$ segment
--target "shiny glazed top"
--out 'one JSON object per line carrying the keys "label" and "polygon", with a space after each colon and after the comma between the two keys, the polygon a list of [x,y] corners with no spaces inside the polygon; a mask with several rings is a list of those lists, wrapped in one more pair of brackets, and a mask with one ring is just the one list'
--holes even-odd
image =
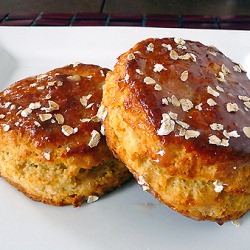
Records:
{"label": "shiny glazed top", "polygon": [[63,146],[67,147],[67,155],[94,150],[98,144],[100,140],[106,141],[100,137],[101,126],[100,119],[96,116],[99,108],[102,96],[102,87],[108,70],[95,65],[78,64],[74,65],[71,64],[62,68],[55,69],[45,74],[42,74],[34,77],[30,77],[15,83],[0,93],[0,128],[7,133],[17,133],[23,135],[27,135],[36,147],[54,147]]}
{"label": "shiny glazed top", "polygon": [[[166,144],[172,141],[181,142],[185,139],[187,148],[195,146],[203,151],[220,149],[228,152],[232,150],[239,152],[250,152],[250,118],[249,114],[250,106],[250,82],[244,70],[240,65],[233,62],[214,47],[209,47],[197,42],[188,41],[178,38],[165,38],[163,39],[148,39],[141,42],[136,45],[128,52],[118,59],[127,61],[126,69],[124,77],[119,84],[121,90],[124,86],[129,87],[135,98],[136,98],[147,115],[148,121],[154,128],[155,132],[160,138],[161,142]],[[126,109],[130,109],[133,104],[128,98],[124,103]]]}

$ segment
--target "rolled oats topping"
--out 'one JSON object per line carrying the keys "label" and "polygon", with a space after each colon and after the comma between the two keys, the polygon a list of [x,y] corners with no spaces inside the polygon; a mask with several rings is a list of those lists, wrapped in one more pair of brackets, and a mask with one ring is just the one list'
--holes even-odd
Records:
{"label": "rolled oats topping", "polygon": [[91,108],[94,104],[95,103],[91,103],[87,105],[86,108],[87,109]]}
{"label": "rolled oats topping", "polygon": [[224,76],[223,72],[219,72],[218,75],[217,80],[221,82],[225,82],[225,74]]}
{"label": "rolled oats topping", "polygon": [[207,92],[215,97],[217,97],[221,94],[212,88],[213,87],[208,86],[207,87]]}
{"label": "rolled oats topping", "polygon": [[29,105],[29,109],[34,110],[35,109],[39,109],[41,107],[41,103],[40,102],[36,102],[34,103],[30,103]]}
{"label": "rolled oats topping", "polygon": [[220,86],[216,86],[216,89],[221,92],[224,92],[224,89]]}
{"label": "rolled oats topping", "polygon": [[76,133],[78,131],[76,130],[72,127],[68,125],[63,125],[61,128],[62,133],[66,136],[69,136]]}
{"label": "rolled oats topping", "polygon": [[242,71],[246,73],[247,72],[243,67],[241,64],[238,64],[241,70]]}
{"label": "rolled oats topping", "polygon": [[153,78],[149,77],[145,77],[144,79],[144,83],[148,84],[146,85],[156,84],[156,82]]}
{"label": "rolled oats topping", "polygon": [[172,48],[171,44],[167,44],[163,43],[162,46],[162,47],[167,48],[167,50],[171,51],[172,49]]}
{"label": "rolled oats topping", "polygon": [[51,100],[48,101],[49,106],[48,110],[45,111],[47,112],[51,112],[52,111],[59,110],[60,107],[59,106],[57,103]]}
{"label": "rolled oats topping", "polygon": [[183,71],[181,74],[181,78],[180,76],[181,81],[187,81],[188,77],[188,73],[189,74],[187,70]]}
{"label": "rolled oats topping", "polygon": [[90,195],[90,197],[89,195],[86,202],[89,204],[94,202],[98,200],[99,198],[99,197],[94,195]]}
{"label": "rolled oats topping", "polygon": [[231,71],[223,64],[222,63],[221,69],[223,74],[226,75],[231,73]]}
{"label": "rolled oats topping", "polygon": [[79,120],[84,123],[86,122],[90,122],[92,120],[89,118],[83,118]]}
{"label": "rolled oats topping", "polygon": [[55,86],[56,82],[57,81],[50,81],[50,83],[49,81],[47,85],[50,86]]}
{"label": "rolled oats topping", "polygon": [[168,97],[168,101],[171,103],[172,103],[173,106],[179,107],[181,104],[177,97],[174,95],[172,95],[169,99]]}
{"label": "rolled oats topping", "polygon": [[221,139],[215,135],[211,135],[207,138],[209,139],[209,144],[213,144],[214,145],[228,147],[229,145],[229,141],[226,139]]}
{"label": "rolled oats topping", "polygon": [[193,105],[192,101],[188,100],[190,99],[182,98],[184,99],[180,99],[179,101],[183,111],[186,112],[193,108],[194,105]]}
{"label": "rolled oats topping", "polygon": [[50,157],[50,152],[44,152],[43,155],[46,160],[50,160],[51,156]]}
{"label": "rolled oats topping", "polygon": [[186,123],[182,121],[176,120],[175,122],[182,127],[182,128],[187,129],[189,128],[189,124]]}
{"label": "rolled oats topping", "polygon": [[191,130],[186,130],[185,135],[185,139],[196,138],[200,135],[200,132],[199,131]]}
{"label": "rolled oats topping", "polygon": [[181,38],[177,37],[176,38],[175,36],[174,41],[177,45],[182,45],[186,44],[185,40]]}
{"label": "rolled oats topping", "polygon": [[235,130],[228,132],[225,130],[224,129],[223,134],[224,136],[229,139],[231,137],[237,138],[240,137],[240,136],[236,130]]}
{"label": "rolled oats topping", "polygon": [[10,109],[11,110],[15,110],[17,108],[15,104],[11,104]]}
{"label": "rolled oats topping", "polygon": [[171,50],[170,53],[170,58],[174,60],[177,60],[179,57],[178,53],[174,50]]}
{"label": "rolled oats topping", "polygon": [[108,109],[103,105],[101,105],[98,110],[96,115],[99,119],[99,121],[104,121],[107,115],[108,111]]}
{"label": "rolled oats topping", "polygon": [[249,138],[250,138],[250,127],[243,127],[243,131],[245,135]]}
{"label": "rolled oats topping", "polygon": [[44,90],[45,88],[45,86],[39,86],[38,85],[37,90]]}
{"label": "rolled oats topping", "polygon": [[34,125],[37,127],[40,127],[41,125],[38,121],[34,121]]}
{"label": "rolled oats topping", "polygon": [[183,60],[187,60],[191,58],[191,57],[190,53],[185,53],[187,54],[181,55],[180,54],[179,59]]}
{"label": "rolled oats topping", "polygon": [[244,105],[248,108],[250,108],[250,101],[246,101],[245,103],[244,101]]}
{"label": "rolled oats topping", "polygon": [[213,182],[214,187],[214,191],[218,193],[222,192],[224,188],[223,185],[223,183],[217,180]]}
{"label": "rolled oats topping", "polygon": [[168,105],[169,103],[168,104],[168,99],[166,98],[162,98],[162,104],[164,105]]}
{"label": "rolled oats topping", "polygon": [[246,96],[238,95],[239,100],[245,101],[246,102],[250,101],[250,97]]}
{"label": "rolled oats topping", "polygon": [[152,43],[148,44],[147,49],[147,51],[152,52],[154,51],[154,45],[155,44]]}
{"label": "rolled oats topping", "polygon": [[217,105],[217,103],[211,98],[210,98],[207,100],[207,104],[212,107]]}
{"label": "rolled oats topping", "polygon": [[161,72],[162,70],[166,70],[164,66],[161,64],[158,63],[154,65],[154,67],[153,71],[156,72]]}
{"label": "rolled oats topping", "polygon": [[52,114],[39,114],[39,119],[43,122],[48,120],[52,118]]}
{"label": "rolled oats topping", "polygon": [[215,135],[210,135],[208,139],[209,139],[209,143],[212,144],[217,145],[217,146],[221,145],[221,139],[219,138]]}
{"label": "rolled oats topping", "polygon": [[88,101],[92,96],[92,94],[88,94],[87,96],[82,96],[80,99],[81,104],[85,107],[88,105]]}
{"label": "rolled oats topping", "polygon": [[76,74],[75,75],[69,76],[67,78],[68,80],[75,81],[80,81],[81,80],[81,76]]}
{"label": "rolled oats topping", "polygon": [[32,109],[28,108],[27,108],[23,110],[22,110],[20,114],[21,114],[22,117],[27,117],[32,113]]}
{"label": "rolled oats topping", "polygon": [[170,111],[169,114],[169,115],[171,118],[172,119],[176,121],[178,116],[178,114]]}
{"label": "rolled oats topping", "polygon": [[58,124],[64,124],[64,118],[62,114],[54,114],[56,120]]}
{"label": "rolled oats topping", "polygon": [[198,61],[197,60],[196,55],[192,53],[189,53],[190,55],[191,60],[194,62]]}
{"label": "rolled oats topping", "polygon": [[195,108],[196,109],[200,111],[202,110],[202,103],[200,103],[196,105]]}
{"label": "rolled oats topping", "polygon": [[99,132],[95,130],[94,129],[91,133],[91,138],[88,144],[89,146],[89,147],[93,148],[93,147],[97,146],[101,138],[101,136]]}
{"label": "rolled oats topping", "polygon": [[57,87],[59,87],[63,86],[63,82],[61,81],[57,81]]}
{"label": "rolled oats topping", "polygon": [[242,71],[240,66],[238,65],[234,65],[233,68],[235,72],[237,72],[241,73]]}
{"label": "rolled oats topping", "polygon": [[170,134],[173,130],[174,132],[175,123],[167,113],[163,113],[165,114],[162,114],[161,127],[157,130],[157,134],[161,136]]}
{"label": "rolled oats topping", "polygon": [[210,126],[211,129],[216,131],[217,130],[218,131],[223,130],[224,127],[223,124],[216,123],[212,123]]}
{"label": "rolled oats topping", "polygon": [[51,95],[49,94],[47,94],[44,99],[48,100],[51,99]]}
{"label": "rolled oats topping", "polygon": [[155,84],[154,89],[158,91],[162,90],[162,89],[161,85],[157,84]]}
{"label": "rolled oats topping", "polygon": [[239,109],[238,105],[236,104],[238,103],[227,103],[226,106],[227,111],[230,112],[237,112]]}
{"label": "rolled oats topping", "polygon": [[143,74],[141,70],[139,69],[134,70],[137,71],[135,72],[141,75]]}
{"label": "rolled oats topping", "polygon": [[126,74],[124,78],[126,82],[128,81],[130,77],[129,74]]}
{"label": "rolled oats topping", "polygon": [[6,124],[3,124],[3,130],[6,132],[10,130],[10,125]]}
{"label": "rolled oats topping", "polygon": [[131,54],[128,54],[127,59],[130,61],[135,59],[135,55],[133,53],[129,53]]}
{"label": "rolled oats topping", "polygon": [[48,75],[46,74],[40,74],[36,77],[37,81],[38,81],[48,77]]}

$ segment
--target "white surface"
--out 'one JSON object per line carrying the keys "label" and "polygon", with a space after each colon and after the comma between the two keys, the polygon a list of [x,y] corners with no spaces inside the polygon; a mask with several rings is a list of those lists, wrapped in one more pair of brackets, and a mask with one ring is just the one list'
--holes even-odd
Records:
{"label": "white surface", "polygon": [[[11,249],[47,249],[126,250],[135,250],[198,249],[250,249],[250,213],[246,214],[240,221],[241,225],[238,229],[229,221],[222,226],[209,222],[198,222],[182,216],[156,201],[150,194],[144,192],[132,180],[120,189],[104,197],[92,204],[84,204],[81,208],[65,207],[55,207],[31,201],[0,178],[0,250]],[[78,62],[98,64],[112,69],[118,56],[139,41],[149,37],[157,37],[174,36],[192,40],[197,40],[207,45],[214,45],[233,60],[242,64],[244,68],[250,72],[250,32],[237,31],[170,29],[147,28],[83,27],[47,27],[17,27],[0,27],[0,89],[4,88],[14,81],[71,63]]]}

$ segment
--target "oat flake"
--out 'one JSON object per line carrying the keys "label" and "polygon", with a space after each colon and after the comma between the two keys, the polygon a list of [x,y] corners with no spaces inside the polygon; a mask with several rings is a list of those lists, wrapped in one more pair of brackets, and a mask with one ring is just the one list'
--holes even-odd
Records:
{"label": "oat flake", "polygon": [[222,192],[224,188],[223,185],[223,183],[217,180],[213,182],[214,187],[214,191],[218,193]]}
{"label": "oat flake", "polygon": [[147,46],[147,51],[152,52],[154,51],[154,45],[155,44],[151,43]]}
{"label": "oat flake", "polygon": [[32,113],[32,109],[28,108],[27,108],[23,110],[22,110],[20,114],[21,114],[21,116],[26,118],[27,117]]}
{"label": "oat flake", "polygon": [[68,76],[67,79],[73,81],[80,81],[81,79],[80,75],[79,75],[75,74],[77,75]]}
{"label": "oat flake", "polygon": [[62,133],[66,136],[70,136],[70,135],[74,134],[74,128],[70,127],[72,126],[67,125],[63,125],[61,129]]}
{"label": "oat flake", "polygon": [[10,130],[10,125],[6,124],[3,125],[3,130],[6,132]]}
{"label": "oat flake", "polygon": [[250,127],[244,127],[243,130],[244,134],[249,138],[250,138]]}
{"label": "oat flake", "polygon": [[156,84],[156,82],[153,78],[149,77],[145,77],[144,79],[144,83],[148,84],[146,85]]}
{"label": "oat flake", "polygon": [[188,71],[186,70],[182,72],[181,75],[180,79],[183,81],[186,81],[188,78]]}
{"label": "oat flake", "polygon": [[157,130],[157,134],[161,136],[170,134],[173,130],[174,132],[175,123],[167,113],[163,113],[162,116],[161,125],[160,129]]}
{"label": "oat flake", "polygon": [[90,195],[90,197],[89,195],[86,202],[89,204],[94,202],[98,200],[99,198],[99,197],[94,195]]}
{"label": "oat flake", "polygon": [[64,118],[62,114],[56,114],[54,115],[56,120],[58,124],[63,124],[64,122]]}
{"label": "oat flake", "polygon": [[158,63],[154,65],[154,67],[153,71],[156,72],[160,72],[166,68],[161,64],[158,64]]}
{"label": "oat flake", "polygon": [[213,130],[217,130],[218,131],[223,130],[223,125],[218,123],[212,123],[210,126],[211,129]]}
{"label": "oat flake", "polygon": [[100,140],[101,136],[99,132],[95,130],[94,129],[91,133],[91,138],[88,144],[90,148],[97,146]]}
{"label": "oat flake", "polygon": [[131,54],[128,54],[127,59],[130,61],[135,59],[135,55],[133,53],[129,53]]}
{"label": "oat flake", "polygon": [[230,112],[237,112],[239,109],[238,105],[236,104],[238,103],[227,103],[226,106],[227,111]]}
{"label": "oat flake", "polygon": [[207,101],[207,104],[210,106],[215,106],[218,104],[211,98],[210,97]]}
{"label": "oat flake", "polygon": [[178,57],[178,53],[174,50],[171,50],[170,53],[170,58],[174,60],[177,60],[179,56]]}
{"label": "oat flake", "polygon": [[191,130],[186,130],[185,135],[185,139],[193,138],[197,138],[200,134],[200,132],[199,131]]}
{"label": "oat flake", "polygon": [[215,97],[218,97],[220,95],[219,92],[218,92],[211,87],[209,86],[207,86],[207,92]]}
{"label": "oat flake", "polygon": [[172,48],[171,44],[167,44],[163,43],[162,46],[162,47],[167,48],[170,52],[172,49]]}
{"label": "oat flake", "polygon": [[42,122],[46,121],[52,118],[52,114],[39,114],[39,117]]}
{"label": "oat flake", "polygon": [[179,101],[184,112],[186,112],[193,108],[193,103],[188,99],[183,98],[185,99],[180,99]]}

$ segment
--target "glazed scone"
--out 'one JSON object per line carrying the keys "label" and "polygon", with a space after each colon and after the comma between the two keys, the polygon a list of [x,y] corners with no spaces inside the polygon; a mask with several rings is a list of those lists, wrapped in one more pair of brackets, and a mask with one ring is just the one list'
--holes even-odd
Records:
{"label": "glazed scone", "polygon": [[80,206],[83,201],[96,199],[105,193],[114,189],[130,178],[130,174],[123,164],[116,159],[108,148],[103,135],[100,119],[105,114],[99,109],[102,96],[102,87],[108,70],[95,65],[81,64],[71,65],[55,69],[47,73],[24,79],[15,83],[0,93],[0,172],[2,177],[29,197],[35,200],[58,206],[70,204],[74,206]]}
{"label": "glazed scone", "polygon": [[206,46],[198,42],[188,41],[178,38],[171,38],[155,39],[151,38],[140,42],[128,51],[120,56],[114,70],[107,75],[102,104],[107,111],[107,115],[104,121],[108,145],[115,155],[120,158],[133,174],[143,189],[152,192],[156,198],[182,214],[195,219],[216,221],[222,223],[227,220],[239,218],[249,210],[250,204],[250,82],[241,66],[233,62],[214,47]]}

